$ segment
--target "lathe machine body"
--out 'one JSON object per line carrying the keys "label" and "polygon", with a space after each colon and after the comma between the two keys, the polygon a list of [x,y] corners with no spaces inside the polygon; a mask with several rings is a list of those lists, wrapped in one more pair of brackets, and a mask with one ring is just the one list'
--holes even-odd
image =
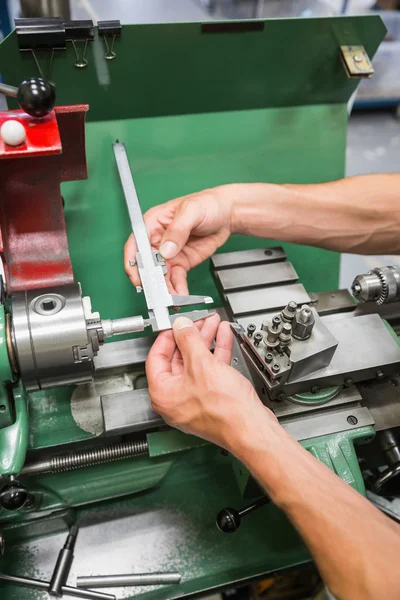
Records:
{"label": "lathe machine body", "polygon": [[[55,38],[11,35],[0,44],[0,70],[3,81],[18,86],[23,80],[49,70],[57,91],[57,107],[46,119],[34,121],[10,102],[0,120],[15,118],[25,123],[28,143],[25,149],[0,146],[0,177],[2,253],[5,274],[0,311],[0,484],[15,486],[17,505],[0,508],[0,530],[5,546],[0,572],[47,577],[67,527],[78,522],[81,526],[71,575],[176,570],[182,574],[181,584],[157,588],[125,588],[123,598],[145,593],[153,599],[177,597],[229,585],[310,561],[309,553],[283,514],[270,504],[248,516],[235,535],[224,535],[215,526],[215,516],[225,506],[240,506],[261,497],[262,492],[240,463],[215,446],[168,428],[150,406],[143,365],[155,334],[126,335],[117,341],[107,339],[113,321],[138,316],[147,319],[149,307],[124,274],[123,247],[132,229],[112,149],[117,139],[126,149],[142,210],[196,190],[232,182],[310,183],[334,180],[344,176],[348,100],[358,85],[346,62],[352,47],[361,48],[371,60],[386,32],[379,17],[282,20],[200,24],[124,25],[118,36],[107,39],[107,28],[94,27],[90,39],[60,39],[71,26],[57,21]],[[370,444],[373,456],[384,462],[374,438],[377,432],[400,427],[399,393],[400,351],[395,330],[373,309],[359,307],[348,291],[338,290],[339,254],[318,249],[234,235],[212,260],[189,273],[189,293],[213,297],[215,306],[237,326],[233,365],[253,380],[261,399],[274,410],[284,426],[311,452],[362,493],[366,492],[354,444]],[[267,356],[258,354],[250,324],[258,332],[291,301],[311,312],[314,325],[311,337],[293,341],[290,368],[281,363],[271,375]],[[45,593],[0,583],[1,599],[41,599]],[[18,493],[27,495],[19,508]],[[387,320],[393,324],[394,309]]]}

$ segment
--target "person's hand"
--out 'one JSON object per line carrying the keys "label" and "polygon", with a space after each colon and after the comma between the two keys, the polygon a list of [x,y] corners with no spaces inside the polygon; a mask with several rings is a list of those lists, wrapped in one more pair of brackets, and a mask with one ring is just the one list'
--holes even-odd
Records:
{"label": "person's hand", "polygon": [[[263,406],[250,382],[230,365],[233,337],[229,323],[225,321],[220,323],[220,317],[216,314],[204,320],[200,331],[192,321],[183,316],[175,320],[172,330],[161,332],[151,349],[146,362],[146,372],[153,409],[162,416],[167,423],[185,432],[196,435],[234,452],[237,447],[239,437],[246,436],[251,439],[251,429],[256,430],[267,412],[270,419],[275,420],[273,413]],[[210,347],[216,337],[214,353],[210,353]]]}
{"label": "person's hand", "polygon": [[[216,188],[176,199],[152,208],[145,213],[144,218],[152,247],[159,250],[166,261],[168,270],[166,279],[170,294],[188,294],[187,279],[187,272],[211,256],[229,237],[231,233],[232,207],[229,190],[232,186],[222,186]],[[137,249],[133,234],[125,243],[124,254],[125,271],[135,286],[141,286],[139,273],[136,266],[130,266],[129,261],[134,260],[136,255]]]}

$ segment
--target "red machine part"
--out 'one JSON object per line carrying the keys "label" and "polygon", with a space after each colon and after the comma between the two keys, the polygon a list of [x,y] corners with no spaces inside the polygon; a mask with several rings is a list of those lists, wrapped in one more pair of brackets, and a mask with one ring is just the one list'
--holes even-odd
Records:
{"label": "red machine part", "polygon": [[26,141],[18,147],[7,146],[1,139],[0,144],[0,228],[1,232],[0,251],[4,266],[8,293],[74,282],[68,246],[60,187],[61,182],[87,178],[84,125],[87,104],[58,108],[45,118],[38,120],[19,110],[0,113],[0,127],[8,119],[18,120],[25,127]]}

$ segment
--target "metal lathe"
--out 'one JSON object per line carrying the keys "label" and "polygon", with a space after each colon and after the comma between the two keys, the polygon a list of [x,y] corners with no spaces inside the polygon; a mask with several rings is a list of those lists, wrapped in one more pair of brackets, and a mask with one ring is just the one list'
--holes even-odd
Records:
{"label": "metal lathe", "polygon": [[[8,104],[0,114],[0,252],[3,265],[0,292],[0,592],[1,600],[41,600],[48,597],[126,598],[144,594],[152,600],[175,598],[230,586],[310,562],[310,555],[289,522],[237,460],[212,444],[169,428],[151,408],[143,365],[156,333],[169,328],[179,313],[200,320],[217,309],[231,324],[235,337],[232,365],[252,381],[262,401],[273,411],[283,426],[312,454],[394,519],[400,519],[400,416],[399,269],[390,266],[355,275],[352,291],[338,289],[339,255],[325,250],[235,236],[208,262],[189,272],[189,296],[170,295],[165,280],[167,265],[150,244],[142,216],[147,209],[172,198],[224,183],[261,181],[306,183],[335,180],[344,176],[348,102],[361,78],[373,76],[372,59],[386,32],[379,16],[317,19],[292,19],[121,26],[120,21],[65,21],[61,18],[16,20],[16,30],[0,44],[1,91]],[[138,266],[143,286],[135,290],[124,273],[123,245],[133,230],[139,251],[130,260]],[[108,586],[106,593],[85,589]]]}

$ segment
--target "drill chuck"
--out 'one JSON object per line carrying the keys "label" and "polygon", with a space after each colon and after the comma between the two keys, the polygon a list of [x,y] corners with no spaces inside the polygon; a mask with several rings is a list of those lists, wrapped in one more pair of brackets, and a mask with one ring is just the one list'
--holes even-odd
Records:
{"label": "drill chuck", "polygon": [[352,287],[352,292],[355,297],[362,302],[374,302],[379,305],[394,302],[400,300],[400,267],[390,266],[385,267],[376,268],[366,274],[358,275],[353,282]]}

